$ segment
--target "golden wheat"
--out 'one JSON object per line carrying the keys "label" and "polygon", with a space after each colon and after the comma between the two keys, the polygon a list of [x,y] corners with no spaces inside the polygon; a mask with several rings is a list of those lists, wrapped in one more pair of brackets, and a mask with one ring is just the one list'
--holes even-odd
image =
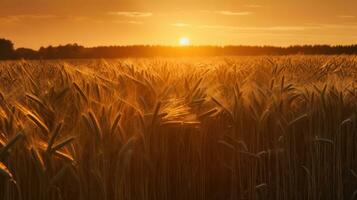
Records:
{"label": "golden wheat", "polygon": [[127,59],[122,60],[13,61],[1,64],[0,83],[0,200],[85,200],[96,199],[116,200],[129,199],[272,199],[276,200],[291,199],[355,199],[357,195],[357,138],[355,134],[357,129],[357,58],[353,56],[299,56],[277,57],[260,57],[188,58]]}

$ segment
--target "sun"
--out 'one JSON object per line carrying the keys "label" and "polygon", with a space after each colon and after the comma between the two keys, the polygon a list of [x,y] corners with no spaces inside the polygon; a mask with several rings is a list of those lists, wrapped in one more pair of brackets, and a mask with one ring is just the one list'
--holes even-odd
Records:
{"label": "sun", "polygon": [[180,38],[179,43],[180,46],[186,46],[190,45],[190,41],[189,38],[185,37],[181,37],[183,38]]}

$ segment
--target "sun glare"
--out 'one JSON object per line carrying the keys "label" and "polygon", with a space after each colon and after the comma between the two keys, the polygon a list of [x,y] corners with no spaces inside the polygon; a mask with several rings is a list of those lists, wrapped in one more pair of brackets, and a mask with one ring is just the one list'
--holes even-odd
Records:
{"label": "sun glare", "polygon": [[190,45],[190,41],[187,37],[184,37],[180,38],[179,42],[180,46],[186,46]]}

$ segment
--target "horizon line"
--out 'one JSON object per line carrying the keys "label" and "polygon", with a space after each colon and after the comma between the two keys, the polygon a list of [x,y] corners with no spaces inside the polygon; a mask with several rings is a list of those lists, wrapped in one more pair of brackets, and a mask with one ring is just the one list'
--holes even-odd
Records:
{"label": "horizon line", "polygon": [[87,46],[77,43],[68,43],[64,44],[58,44],[56,45],[52,44],[45,46],[41,46],[37,48],[27,47],[17,47],[14,49],[27,49],[38,50],[42,48],[67,46],[72,45],[77,45],[81,47],[88,48],[95,48],[116,47],[121,48],[132,47],[159,47],[180,48],[190,48],[211,47],[221,48],[230,47],[248,47],[269,48],[281,48],[302,47],[327,46],[332,47],[346,47],[357,46],[357,43],[343,44],[329,44],[325,43],[307,44],[309,43],[304,44],[300,44],[278,45],[274,45],[266,44],[256,45],[234,44],[216,45],[212,44],[190,45],[185,46],[165,44],[135,44],[125,45],[119,44],[107,45]]}

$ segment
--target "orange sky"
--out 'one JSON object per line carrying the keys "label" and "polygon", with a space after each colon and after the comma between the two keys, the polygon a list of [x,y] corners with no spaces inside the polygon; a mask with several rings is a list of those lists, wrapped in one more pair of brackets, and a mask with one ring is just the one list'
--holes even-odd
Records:
{"label": "orange sky", "polygon": [[11,39],[18,47],[26,47],[37,48],[44,46],[71,43],[77,43],[87,46],[111,45],[152,44],[171,45],[177,45],[179,38],[188,37],[193,45],[279,45],[310,44],[348,44],[357,43],[357,0],[169,0],[52,0],[0,0],[0,37]]}

